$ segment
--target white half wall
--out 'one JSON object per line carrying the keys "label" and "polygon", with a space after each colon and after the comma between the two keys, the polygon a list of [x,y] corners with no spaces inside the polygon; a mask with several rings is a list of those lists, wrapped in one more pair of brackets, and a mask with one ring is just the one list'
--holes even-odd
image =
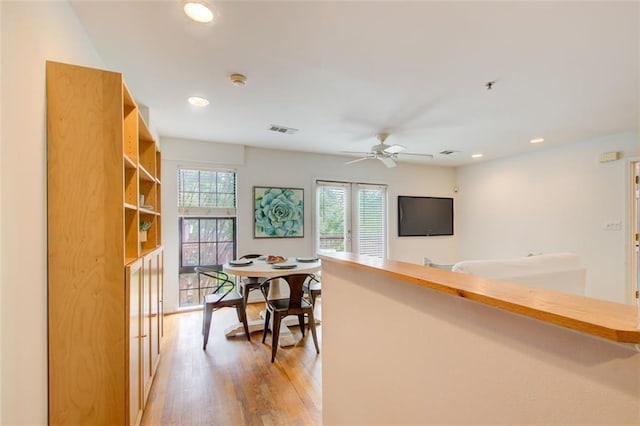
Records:
{"label": "white half wall", "polygon": [[[163,165],[162,172],[163,244],[165,248],[165,312],[172,312],[178,309],[178,242],[177,189],[176,180],[178,167],[228,168],[236,170],[238,195],[237,248],[238,254],[256,253],[308,256],[313,255],[314,245],[313,236],[314,186],[317,179],[340,180],[388,184],[388,196],[389,258],[421,264],[423,256],[429,255],[443,262],[454,261],[456,237],[419,237],[397,238],[397,195],[416,195],[453,196],[454,178],[454,169],[401,163],[396,168],[388,169],[379,161],[363,162],[347,166],[343,163],[353,158],[316,154],[264,149],[177,139],[162,139]],[[305,217],[304,238],[262,239],[253,239],[253,186],[271,186],[304,188]]]}
{"label": "white half wall", "polygon": [[102,68],[104,66],[68,3],[64,2],[2,2],[2,56],[1,60],[2,96],[2,150],[0,160],[2,211],[0,215],[2,264],[1,274],[2,292],[1,307],[2,382],[1,425],[47,425],[47,287],[46,224],[46,127],[45,60],[52,60]]}
{"label": "white half wall", "polygon": [[[525,256],[532,253],[571,252],[578,254],[587,268],[586,296],[626,303],[631,303],[631,288],[628,275],[629,261],[629,201],[630,195],[628,158],[639,155],[638,134],[625,133],[543,150],[532,153],[458,168],[456,175],[459,192],[457,214],[459,260],[494,259]],[[612,151],[623,151],[624,159],[603,163],[599,163],[599,154]],[[605,223],[620,222],[620,230],[604,230]]]}
{"label": "white half wall", "polygon": [[322,349],[323,425],[533,425],[640,424],[640,354],[630,345],[621,345],[420,286],[381,273],[327,261],[323,266],[323,334]]}

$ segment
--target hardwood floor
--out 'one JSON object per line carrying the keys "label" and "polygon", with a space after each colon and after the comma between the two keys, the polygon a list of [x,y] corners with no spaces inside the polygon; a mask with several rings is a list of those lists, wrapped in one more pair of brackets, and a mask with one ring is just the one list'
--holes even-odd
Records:
{"label": "hardwood floor", "polygon": [[[162,350],[162,356],[141,425],[320,425],[322,421],[321,372],[321,356],[316,353],[310,333],[306,332],[303,340],[298,327],[289,327],[299,342],[293,347],[280,347],[274,363],[270,363],[271,349],[271,334],[267,335],[266,344],[261,343],[262,332],[252,332],[250,343],[245,336],[228,338],[224,337],[224,329],[238,321],[234,309],[222,309],[213,313],[212,329],[206,351],[202,350],[201,311],[169,315],[165,317],[165,339]],[[263,304],[249,304],[247,312],[250,320],[259,318],[259,310],[263,309]],[[316,308],[316,318],[321,314],[320,298]],[[322,340],[321,326],[317,326],[319,344]]]}

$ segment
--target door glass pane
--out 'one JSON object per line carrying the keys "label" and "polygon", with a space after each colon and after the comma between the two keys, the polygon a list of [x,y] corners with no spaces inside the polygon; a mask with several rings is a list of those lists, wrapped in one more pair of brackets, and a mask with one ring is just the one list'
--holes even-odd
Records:
{"label": "door glass pane", "polygon": [[383,258],[385,251],[385,192],[376,188],[361,188],[358,192],[358,253]]}
{"label": "door glass pane", "polygon": [[319,251],[345,251],[346,220],[345,214],[346,192],[346,188],[338,186],[318,186],[318,227]]}

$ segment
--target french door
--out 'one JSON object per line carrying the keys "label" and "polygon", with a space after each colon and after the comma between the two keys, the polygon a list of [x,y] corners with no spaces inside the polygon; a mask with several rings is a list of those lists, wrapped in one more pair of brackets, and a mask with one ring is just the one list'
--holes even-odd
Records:
{"label": "french door", "polygon": [[386,258],[387,246],[387,190],[385,185],[378,185],[348,182],[322,181],[316,181],[316,216],[315,243],[317,252],[330,252],[343,251],[369,255],[381,258]]}

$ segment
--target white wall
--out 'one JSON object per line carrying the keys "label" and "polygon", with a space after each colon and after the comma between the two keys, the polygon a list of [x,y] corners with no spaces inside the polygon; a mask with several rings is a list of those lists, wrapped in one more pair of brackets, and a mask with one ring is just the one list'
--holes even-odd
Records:
{"label": "white wall", "polygon": [[46,273],[46,138],[45,59],[98,67],[104,67],[68,4],[61,2],[6,2],[2,3],[2,108],[2,151],[0,170],[2,209],[1,213],[2,293],[1,305],[2,383],[2,424],[38,425],[47,423],[47,324]]}
{"label": "white wall", "polygon": [[[530,253],[573,252],[579,254],[587,268],[587,296],[626,303],[630,302],[631,292],[628,277],[629,206],[628,163],[626,159],[604,163],[599,163],[599,155],[604,152],[623,151],[626,158],[640,154],[637,134],[628,133],[609,136],[518,156],[459,168],[456,175],[459,192],[457,213],[458,235],[458,256],[459,260],[478,259],[494,259],[517,256],[525,256]],[[622,228],[618,231],[604,231],[603,226],[610,221],[622,221]]]}
{"label": "white wall", "polygon": [[[178,166],[225,167],[237,170],[238,200],[238,254],[251,252],[307,256],[313,254],[313,209],[315,201],[313,195],[315,179],[338,179],[388,184],[389,211],[388,224],[390,230],[389,247],[389,258],[421,264],[423,256],[428,255],[442,262],[454,261],[456,237],[422,237],[398,238],[396,228],[397,195],[416,195],[453,196],[454,170],[450,168],[430,167],[406,163],[399,164],[396,168],[388,169],[382,163],[375,161],[344,165],[350,158],[334,156],[262,149],[221,144],[212,144],[186,140],[162,139],[163,167],[162,189],[163,215],[163,244],[165,248],[165,308],[167,312],[175,311],[178,305],[178,265],[177,198],[176,175]],[[304,188],[305,216],[304,238],[253,239],[253,187],[265,185]]]}

